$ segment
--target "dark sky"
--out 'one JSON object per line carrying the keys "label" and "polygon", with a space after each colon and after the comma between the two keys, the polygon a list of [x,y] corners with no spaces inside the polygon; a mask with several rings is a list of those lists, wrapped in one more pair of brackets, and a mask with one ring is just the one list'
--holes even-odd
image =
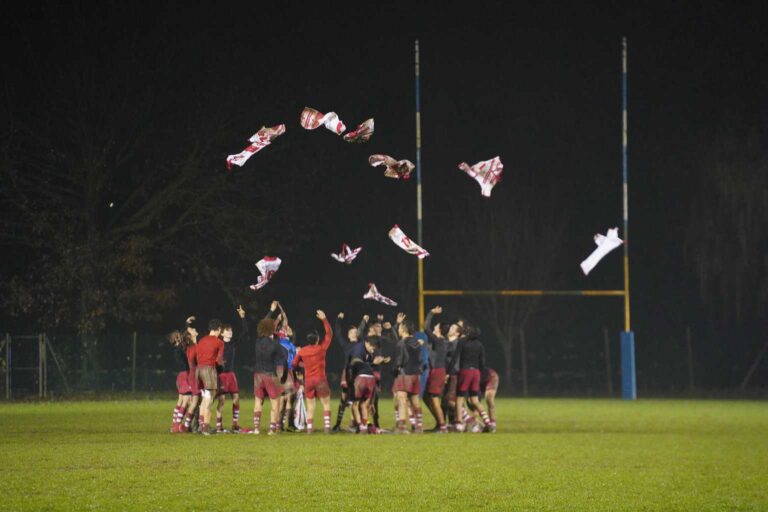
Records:
{"label": "dark sky", "polygon": [[[242,136],[221,149],[221,160],[242,148],[246,139],[262,125],[286,123],[293,151],[316,152],[327,175],[316,187],[310,202],[318,227],[314,239],[283,258],[284,266],[268,293],[295,305],[295,316],[309,316],[314,307],[345,307],[358,316],[366,306],[360,299],[368,281],[377,281],[381,292],[397,299],[415,316],[415,294],[403,298],[403,284],[381,282],[381,267],[397,267],[404,283],[415,270],[415,261],[392,245],[385,235],[395,222],[415,239],[415,182],[389,181],[365,164],[368,154],[380,152],[415,161],[413,43],[418,38],[421,44],[424,211],[424,246],[430,251],[454,235],[446,213],[455,208],[484,208],[478,185],[455,168],[460,161],[476,162],[500,155],[505,165],[504,181],[494,189],[492,201],[510,201],[515,184],[524,184],[568,224],[560,251],[565,266],[557,274],[559,288],[621,288],[621,257],[612,253],[588,279],[580,274],[578,264],[591,249],[591,235],[621,222],[620,171],[620,37],[628,37],[630,80],[630,222],[633,313],[639,338],[658,330],[675,330],[702,322],[695,284],[683,258],[680,241],[688,218],[691,189],[696,176],[695,156],[716,138],[725,123],[744,129],[763,126],[768,118],[768,71],[765,29],[768,8],[764,2],[714,2],[600,4],[479,2],[316,3],[311,8],[297,2],[245,3],[191,7],[180,2],[157,6],[93,4],[62,8],[54,3],[21,3],[5,9],[4,73],[27,69],[29,56],[50,54],[83,65],[121,66],[126,60],[149,58],[158,47],[178,51],[179,97],[191,102],[227,78],[248,85],[242,94],[264,96],[267,106],[242,125]],[[348,146],[323,129],[307,133],[298,126],[298,115],[304,105],[338,113],[349,127],[374,116],[377,132],[366,146]],[[434,252],[426,265],[427,288],[458,287],[455,274],[439,261],[451,256]],[[602,299],[599,307],[582,311],[602,326],[608,314],[612,329],[622,326],[619,300]],[[352,268],[342,267],[327,256],[344,242],[365,246],[359,261]],[[272,167],[269,152],[285,141],[280,139],[235,172],[302,172]],[[157,121],[168,129],[183,120],[170,118]],[[480,249],[467,240],[467,250]]]}

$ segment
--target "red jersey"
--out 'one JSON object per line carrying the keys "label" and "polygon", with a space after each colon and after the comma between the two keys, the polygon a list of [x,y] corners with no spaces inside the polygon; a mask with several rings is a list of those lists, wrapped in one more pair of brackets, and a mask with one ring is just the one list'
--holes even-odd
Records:
{"label": "red jersey", "polygon": [[186,354],[188,363],[190,371],[194,370],[197,366],[196,351],[197,345],[193,344],[187,345]]}
{"label": "red jersey", "polygon": [[224,345],[222,340],[216,336],[211,335],[207,335],[200,340],[196,346],[196,357],[198,366],[208,366],[215,367],[217,363],[222,365],[223,357]]}
{"label": "red jersey", "polygon": [[330,345],[332,337],[332,333],[330,325],[327,319],[322,319],[325,330],[325,336],[320,344],[302,347],[293,359],[293,368],[297,368],[299,363],[303,363],[305,380],[320,378],[325,378],[326,353]]}

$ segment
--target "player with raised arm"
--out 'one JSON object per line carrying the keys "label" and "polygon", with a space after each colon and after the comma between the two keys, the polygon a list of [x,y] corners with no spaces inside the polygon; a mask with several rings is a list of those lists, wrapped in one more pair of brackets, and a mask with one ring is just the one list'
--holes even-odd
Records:
{"label": "player with raised arm", "polygon": [[293,367],[303,364],[304,372],[304,393],[307,400],[307,433],[313,433],[313,426],[315,403],[315,397],[319,398],[323,406],[324,433],[330,433],[331,428],[330,421],[330,389],[325,371],[327,350],[330,346],[332,335],[331,327],[323,310],[317,310],[317,318],[322,321],[325,331],[325,335],[321,342],[318,333],[311,333],[306,336],[309,344],[299,349],[293,361]]}
{"label": "player with raised arm", "polygon": [[419,400],[420,386],[420,376],[427,363],[423,358],[422,346],[424,342],[414,337],[412,324],[407,321],[404,314],[398,313],[398,332],[400,340],[397,346],[394,361],[394,371],[395,379],[392,389],[397,401],[399,414],[396,427],[397,432],[402,433],[408,432],[405,428],[405,418],[409,417],[408,408],[409,403],[415,418],[415,433],[423,432],[423,424],[422,413]]}
{"label": "player with raised arm", "polygon": [[[353,345],[359,343],[358,336],[360,331],[357,327],[351,326],[348,328],[345,335],[341,322],[344,318],[344,312],[339,312],[335,321],[335,330],[334,334],[339,343],[344,355],[344,364],[341,376],[341,394],[336,422],[332,429],[333,432],[339,432],[341,423],[343,419],[346,407],[350,405],[353,395],[348,384],[349,358]],[[364,322],[366,321],[364,316]]]}
{"label": "player with raised arm", "polygon": [[184,414],[191,401],[192,395],[188,379],[189,365],[186,356],[186,348],[188,341],[188,333],[176,330],[169,334],[169,340],[174,349],[174,364],[177,370],[176,385],[178,396],[176,405],[173,412],[172,425],[170,431],[172,433],[177,433],[181,431],[181,427],[183,423]]}
{"label": "player with raised arm", "polygon": [[[280,400],[280,412],[278,428],[281,430],[296,430],[293,425],[296,384],[294,376],[293,359],[298,351],[293,341],[294,335],[293,329],[287,322],[287,317],[283,317],[285,318],[284,328],[280,335],[279,342],[281,346],[286,366],[287,374],[285,381],[282,387],[282,392]],[[287,417],[287,426],[284,425]]]}
{"label": "player with raised arm", "polygon": [[234,368],[236,347],[242,344],[248,333],[248,325],[245,319],[245,311],[240,304],[236,311],[241,320],[241,328],[237,338],[233,338],[233,332],[231,324],[224,324],[222,327],[222,339],[224,343],[224,350],[221,371],[219,374],[219,382],[220,386],[219,391],[217,409],[217,432],[224,432],[223,425],[223,411],[226,400],[226,395],[232,395],[232,432],[236,433],[240,431],[239,420],[239,411],[240,407],[239,392],[239,387]]}
{"label": "player with raised arm", "polygon": [[432,326],[433,317],[442,313],[442,308],[436,305],[427,315],[425,321],[425,332],[430,342],[430,369],[425,392],[429,396],[425,401],[436,422],[436,428],[438,433],[447,433],[445,418],[441,405],[442,398],[446,382],[446,360],[448,345],[446,337],[448,326],[442,323],[438,323]]}

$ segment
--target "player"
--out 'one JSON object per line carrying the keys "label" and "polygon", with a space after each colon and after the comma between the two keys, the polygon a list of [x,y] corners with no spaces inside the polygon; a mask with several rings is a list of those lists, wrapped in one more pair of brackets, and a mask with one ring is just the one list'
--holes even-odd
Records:
{"label": "player", "polygon": [[192,431],[192,421],[198,409],[202,395],[200,383],[196,374],[196,353],[198,332],[195,326],[196,319],[193,315],[187,318],[185,331],[184,335],[186,344],[186,350],[187,366],[189,369],[187,380],[190,387],[191,397],[189,404],[185,413],[183,423],[179,428],[180,432],[188,432]]}
{"label": "player", "polygon": [[[375,360],[373,355],[379,347],[380,342],[378,336],[368,336],[364,342],[365,354],[361,357],[357,354],[353,354],[349,363],[354,392],[353,415],[358,426],[358,433],[366,433],[369,431],[368,426],[368,420],[372,397],[374,396],[376,384],[376,380],[370,363]],[[372,425],[371,433],[376,433],[376,427]]]}
{"label": "player", "polygon": [[331,343],[332,331],[325,314],[322,310],[317,310],[317,318],[322,321],[325,331],[325,335],[321,343],[318,333],[310,333],[307,338],[309,344],[299,349],[293,361],[293,367],[303,364],[304,370],[304,393],[307,400],[307,433],[311,434],[313,430],[313,425],[315,402],[315,397],[319,398],[323,407],[324,433],[330,433],[331,428],[330,421],[330,389],[325,371],[326,359],[326,353]]}
{"label": "player", "polygon": [[413,334],[413,328],[410,322],[406,320],[404,314],[398,313],[398,333],[401,341],[397,344],[394,362],[394,371],[395,379],[392,389],[397,401],[399,415],[396,421],[396,432],[401,433],[406,433],[404,418],[408,417],[408,407],[409,403],[415,418],[415,432],[419,433],[423,431],[423,424],[422,413],[419,400],[421,372],[427,367],[427,362],[423,357],[422,346],[424,342],[415,338]]}
{"label": "player", "polygon": [[[349,361],[350,352],[355,344],[359,343],[358,336],[361,331],[357,327],[351,326],[348,328],[345,335],[341,322],[344,318],[344,312],[340,312],[337,316],[335,323],[335,335],[344,354],[344,364],[341,376],[341,395],[336,422],[332,429],[333,432],[339,432],[346,408],[350,405],[353,393],[349,389],[348,383]],[[364,322],[366,321],[364,316]]]}
{"label": "player", "polygon": [[174,348],[174,355],[175,365],[178,371],[176,379],[176,384],[178,396],[176,405],[174,409],[171,429],[170,433],[177,433],[181,431],[181,427],[183,423],[184,414],[190,403],[192,398],[191,388],[188,379],[188,374],[189,368],[186,356],[187,334],[177,330],[170,333],[169,340]]}
{"label": "player", "polygon": [[209,427],[212,411],[213,400],[217,393],[218,387],[218,375],[216,369],[217,365],[221,365],[223,360],[224,344],[219,337],[222,331],[222,322],[217,319],[211,319],[208,324],[209,334],[201,339],[197,344],[195,356],[197,365],[196,372],[197,377],[202,384],[202,401],[200,406],[202,418],[201,429],[203,435],[210,435]]}
{"label": "player", "polygon": [[490,419],[479,401],[480,380],[481,372],[485,367],[485,357],[484,348],[479,339],[480,331],[477,327],[465,324],[464,330],[465,335],[458,344],[450,366],[458,365],[459,371],[457,391],[455,430],[460,433],[464,430],[463,415],[464,400],[468,399],[473,409],[480,413],[487,432],[490,427]]}
{"label": "player", "polygon": [[488,432],[496,432],[495,399],[499,384],[499,375],[494,369],[487,367],[485,369],[481,374],[481,380],[480,387],[488,408],[488,414],[490,421]]}
{"label": "player", "polygon": [[246,314],[241,304],[236,311],[241,320],[241,329],[237,339],[233,338],[232,326],[229,324],[222,325],[222,339],[224,343],[223,361],[219,379],[220,386],[219,391],[217,409],[217,432],[226,432],[223,428],[223,411],[228,393],[232,398],[232,432],[237,433],[241,431],[239,424],[239,411],[240,407],[239,392],[239,388],[234,368],[236,346],[241,345],[248,333],[248,325],[245,319]]}
{"label": "player", "polygon": [[255,343],[254,380],[254,410],[253,417],[254,425],[253,434],[259,434],[260,422],[265,396],[270,399],[270,423],[268,435],[273,435],[277,433],[277,428],[279,409],[280,385],[287,377],[287,366],[283,366],[283,372],[278,379],[277,368],[281,363],[285,364],[283,351],[278,342],[274,337],[275,327],[275,320],[269,317],[265,317],[259,321],[257,328],[258,337]]}
{"label": "player", "polygon": [[446,358],[448,347],[446,336],[448,329],[447,324],[437,323],[432,327],[433,316],[441,314],[443,309],[439,306],[435,306],[427,315],[425,321],[425,329],[430,345],[430,369],[426,389],[427,398],[426,403],[436,422],[436,428],[438,433],[447,433],[447,428],[443,411],[441,405],[441,401],[446,383]]}
{"label": "player", "polygon": [[448,363],[446,368],[447,378],[441,407],[446,417],[446,422],[451,429],[455,422],[456,418],[455,414],[456,410],[457,390],[459,369],[456,365],[459,361],[455,361],[453,357],[462,334],[462,327],[457,322],[450,325],[447,335],[447,341],[446,360]]}
{"label": "player", "polygon": [[[283,359],[285,362],[287,374],[285,382],[282,387],[282,393],[280,399],[280,411],[278,423],[278,429],[282,431],[284,428],[288,430],[295,430],[293,423],[294,416],[295,382],[293,367],[293,359],[297,351],[296,347],[293,341],[294,335],[293,331],[286,318],[283,331],[280,334],[279,342],[283,351]],[[287,426],[284,425],[287,418]]]}

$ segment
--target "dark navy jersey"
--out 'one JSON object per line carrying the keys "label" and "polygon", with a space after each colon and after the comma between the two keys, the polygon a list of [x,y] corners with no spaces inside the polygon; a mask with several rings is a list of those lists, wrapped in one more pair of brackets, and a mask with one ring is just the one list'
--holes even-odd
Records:
{"label": "dark navy jersey", "polygon": [[485,359],[484,348],[481,342],[477,339],[464,339],[459,342],[456,350],[453,356],[453,366],[457,364],[459,369],[479,369],[481,370],[485,368]]}
{"label": "dark navy jersey", "polygon": [[255,345],[255,356],[254,366],[255,372],[268,374],[272,375],[276,375],[276,367],[281,364],[286,365],[285,356],[286,350],[271,336],[269,337],[261,337],[256,340]]}

